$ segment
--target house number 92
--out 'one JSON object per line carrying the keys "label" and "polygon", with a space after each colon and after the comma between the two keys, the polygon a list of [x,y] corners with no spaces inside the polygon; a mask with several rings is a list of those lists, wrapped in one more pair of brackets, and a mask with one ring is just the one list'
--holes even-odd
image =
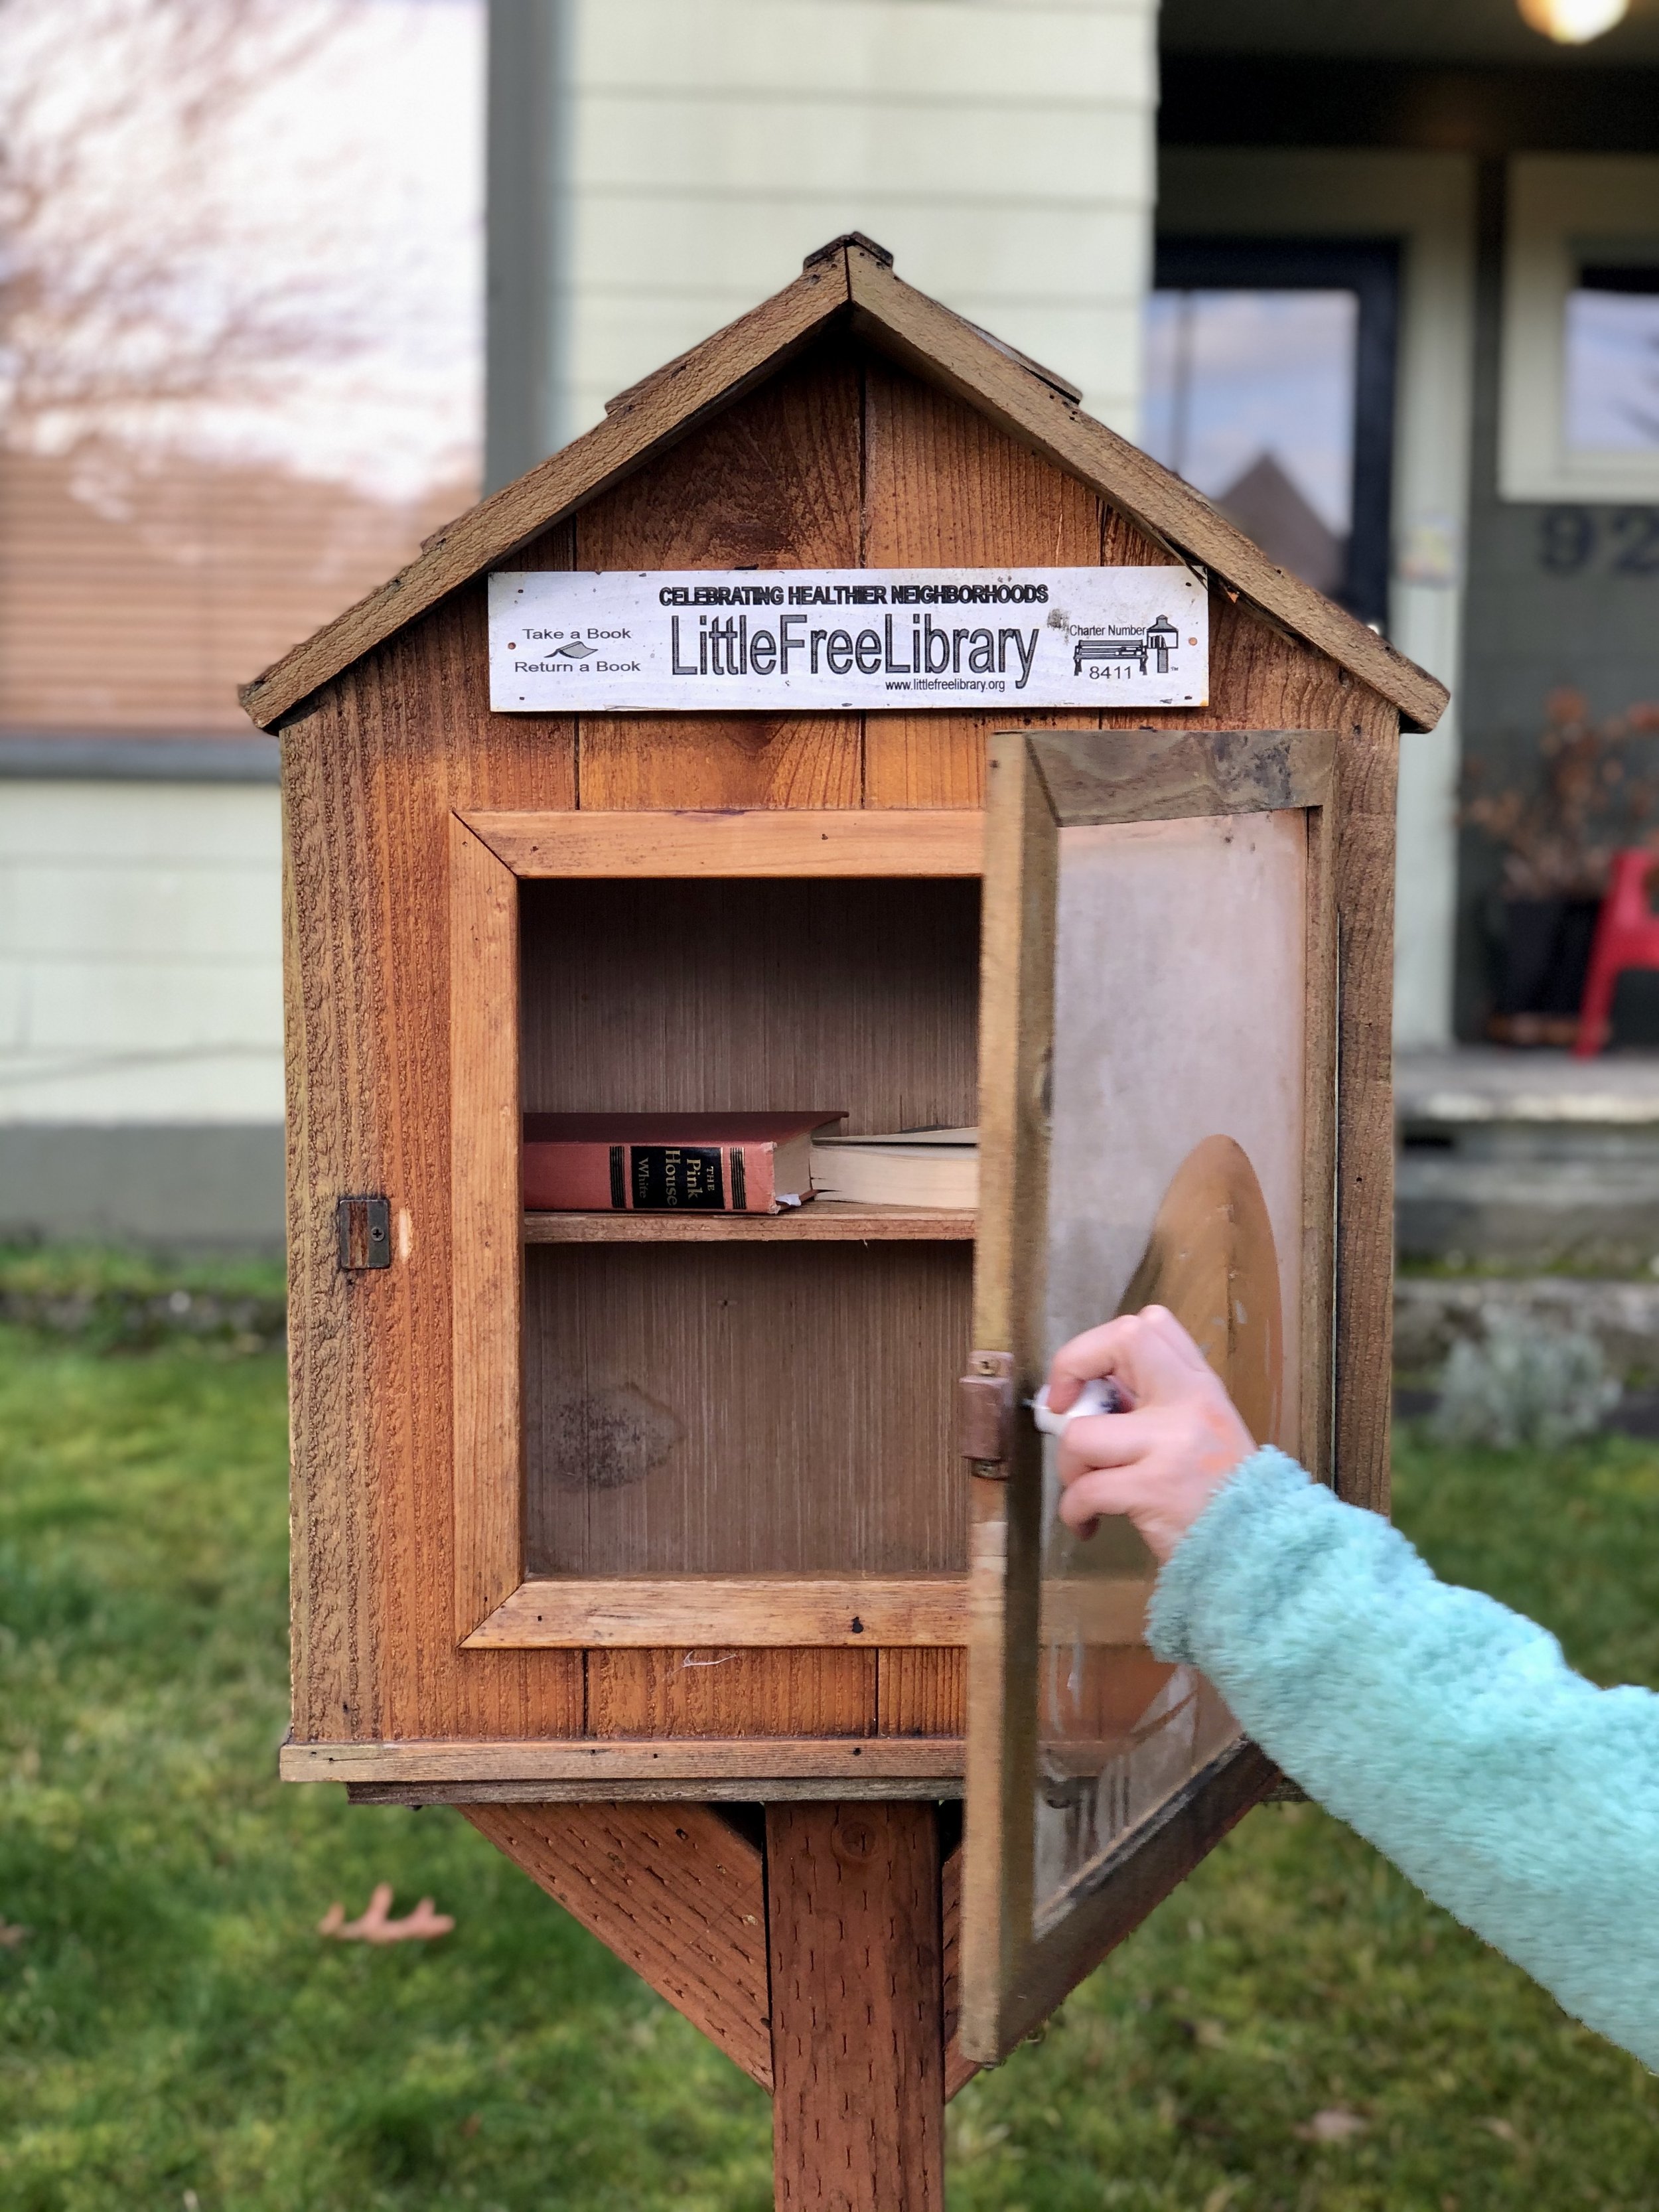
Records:
{"label": "house number 92", "polygon": [[1659,574],[1659,508],[1628,507],[1606,511],[1576,506],[1553,506],[1545,509],[1540,520],[1540,557],[1543,568],[1555,574],[1576,574],[1592,568],[1632,574]]}

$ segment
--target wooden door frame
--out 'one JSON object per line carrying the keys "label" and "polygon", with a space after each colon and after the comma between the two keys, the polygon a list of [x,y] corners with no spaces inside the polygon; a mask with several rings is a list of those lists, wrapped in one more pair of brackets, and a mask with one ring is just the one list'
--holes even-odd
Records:
{"label": "wooden door frame", "polygon": [[[1003,732],[992,739],[988,792],[981,1009],[981,1222],[975,1281],[975,1364],[1011,1362],[1016,1406],[1040,1386],[1048,1210],[1048,1093],[1052,1049],[1059,833],[1065,827],[1299,810],[1307,818],[1305,970],[1310,1012],[1305,1061],[1301,1340],[1301,1452],[1313,1474],[1331,1476],[1339,939],[1334,920],[1333,832],[1337,739],[1332,732],[1037,731]],[[1067,1887],[1063,1913],[1036,1924],[1033,1875],[1042,1449],[1034,1422],[1016,1413],[1006,1471],[972,1481],[963,2033],[964,2050],[984,2063],[1001,2059],[1277,1779],[1272,1764],[1248,1741],[1231,1744]]]}
{"label": "wooden door frame", "polygon": [[[964,1645],[968,1585],[963,1575],[527,1577],[525,1572],[525,1463],[522,1376],[523,1267],[518,887],[520,880],[557,878],[975,878],[980,874],[983,816],[969,809],[475,811],[453,814],[450,825],[451,1191],[454,1291],[453,1475],[455,1548],[454,1633],[463,1649]],[[801,1224],[755,1217],[737,1225],[745,1233],[823,1236],[831,1224],[807,1208]],[[866,1238],[880,1227],[867,1221],[836,1225]],[[616,1229],[636,1233],[636,1218],[618,1216]],[[698,1228],[731,1228],[729,1216]],[[970,1234],[966,1220],[945,1233]]]}

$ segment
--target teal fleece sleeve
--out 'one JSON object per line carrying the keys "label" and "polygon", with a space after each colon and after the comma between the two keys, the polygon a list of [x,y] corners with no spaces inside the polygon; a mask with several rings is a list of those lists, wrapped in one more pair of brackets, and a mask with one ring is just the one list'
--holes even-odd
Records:
{"label": "teal fleece sleeve", "polygon": [[1571,2013],[1659,2069],[1659,1696],[1634,1686],[1601,1690],[1569,1669],[1553,1636],[1485,1595],[1439,1583],[1407,1540],[1377,1516],[1341,1503],[1280,1452],[1259,1450],[1218,1491],[1162,1570],[1151,1611],[1148,1638],[1158,1657],[1194,1662],[1220,1688],[1245,1730],[1310,1794],[1387,1854],[1422,1890],[1542,1983]]}

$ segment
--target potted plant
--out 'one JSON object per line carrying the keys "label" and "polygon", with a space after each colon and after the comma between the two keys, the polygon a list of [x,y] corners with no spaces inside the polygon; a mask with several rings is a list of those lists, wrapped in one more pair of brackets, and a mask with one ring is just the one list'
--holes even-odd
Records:
{"label": "potted plant", "polygon": [[1573,1042],[1595,921],[1613,852],[1659,841],[1659,830],[1642,829],[1659,799],[1659,775],[1638,760],[1632,744],[1659,731],[1659,706],[1641,703],[1598,722],[1591,717],[1583,694],[1564,687],[1550,693],[1538,748],[1540,773],[1525,785],[1483,789],[1484,763],[1468,763],[1462,821],[1481,830],[1504,849],[1494,934],[1494,1005],[1486,1026],[1492,1040],[1516,1046],[1569,1046]]}

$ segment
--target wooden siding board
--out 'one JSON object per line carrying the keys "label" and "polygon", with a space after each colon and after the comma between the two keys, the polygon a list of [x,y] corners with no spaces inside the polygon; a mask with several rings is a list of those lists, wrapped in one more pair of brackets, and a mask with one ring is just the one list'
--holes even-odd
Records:
{"label": "wooden siding board", "polygon": [[933,1647],[883,1647],[878,1655],[878,1729],[881,1735],[901,1736],[960,1736],[965,1734],[966,1650],[962,1646]]}
{"label": "wooden siding board", "polygon": [[[1007,435],[962,401],[877,358],[866,368],[865,563],[869,566],[1095,566],[1102,561],[1102,504],[1097,493]],[[866,719],[866,800],[871,805],[915,808],[981,806],[985,742],[991,730],[1027,719],[1013,696],[994,714],[872,714]],[[1073,725],[1093,726],[1094,717],[1075,714],[1064,718]]]}
{"label": "wooden siding board", "polygon": [[[584,569],[857,567],[861,454],[860,383],[856,363],[833,344],[789,367],[635,476],[584,508],[577,522],[578,564]],[[816,714],[791,716],[726,714],[584,716],[580,733],[580,781],[584,808],[718,807],[854,807],[861,801],[860,718]]]}
{"label": "wooden siding board", "polygon": [[463,1806],[465,1818],[764,2088],[772,2085],[763,1853],[709,1808],[602,1803],[565,1807]]}
{"label": "wooden siding board", "polygon": [[777,1650],[750,1647],[688,1650],[607,1649],[587,1652],[589,1734],[597,1738],[690,1736],[866,1737],[875,1733],[877,1654],[873,1650],[824,1646]]}
{"label": "wooden siding board", "polygon": [[[513,1740],[580,1732],[583,1686],[580,1656],[558,1651],[459,1653],[453,1639],[454,1561],[450,1479],[453,1409],[449,1205],[447,844],[457,807],[568,808],[575,804],[574,733],[569,722],[491,716],[488,709],[483,586],[479,582],[359,662],[323,693],[284,742],[289,859],[290,1057],[290,1291],[295,1547],[295,1723],[296,1739],[458,1736]],[[333,1207],[344,1191],[383,1191],[391,1201],[395,1257],[390,1269],[343,1278],[336,1264]],[[569,562],[567,533],[535,551],[544,566]]]}

